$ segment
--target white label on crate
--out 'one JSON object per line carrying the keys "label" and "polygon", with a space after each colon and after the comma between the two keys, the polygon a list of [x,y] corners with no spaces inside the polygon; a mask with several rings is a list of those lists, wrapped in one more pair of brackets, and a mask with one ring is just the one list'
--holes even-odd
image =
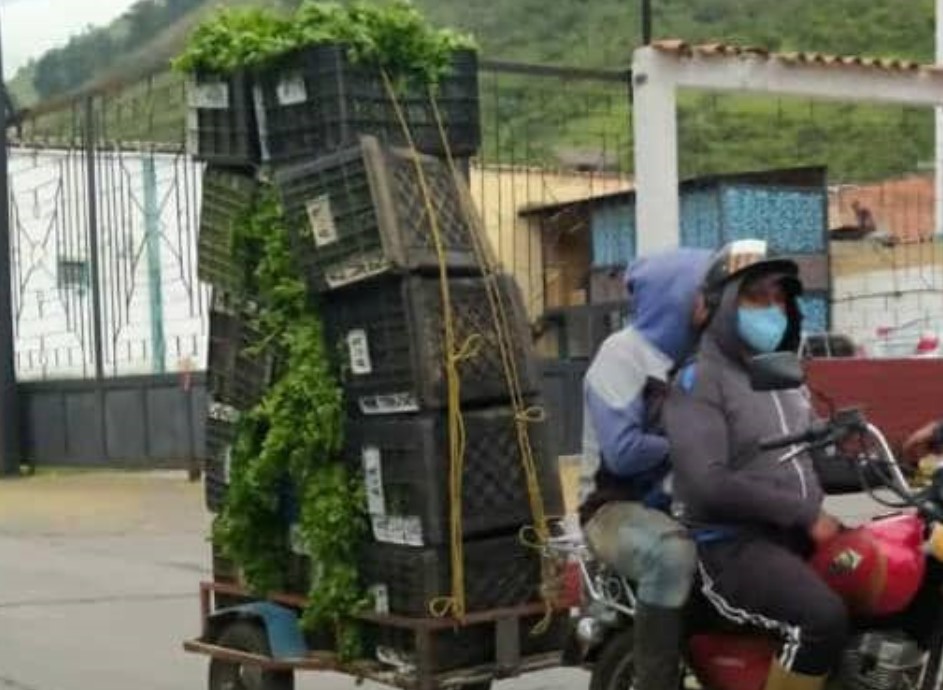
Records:
{"label": "white label on crate", "polygon": [[378,542],[385,543],[396,543],[397,536],[394,531],[394,522],[392,517],[383,515],[371,515],[371,525],[374,537]]}
{"label": "white label on crate", "polygon": [[186,118],[187,123],[186,132],[186,153],[192,156],[199,155],[199,114],[195,107],[188,107]]}
{"label": "white label on crate", "polygon": [[253,89],[253,103],[259,134],[259,140],[261,152],[261,159],[266,162],[270,160],[269,133],[264,95],[260,86],[256,85]]}
{"label": "white label on crate", "polygon": [[412,516],[408,516],[403,518],[403,544],[413,546],[424,546],[422,522],[420,517]]}
{"label": "white label on crate", "polygon": [[374,537],[378,542],[397,545],[424,546],[421,517],[413,516],[371,515],[371,524]]}
{"label": "white label on crate", "polygon": [[307,552],[301,530],[301,524],[297,522],[290,525],[289,530],[290,548],[293,553],[299,555],[307,555]]}
{"label": "white label on crate", "polygon": [[306,206],[309,223],[313,240],[316,246],[320,248],[338,241],[338,235],[331,209],[330,200],[327,195],[323,195],[308,202]]}
{"label": "white label on crate", "polygon": [[390,543],[402,545],[405,539],[404,524],[404,517],[396,515],[392,515],[387,517],[387,524]]}
{"label": "white label on crate", "polygon": [[325,281],[331,289],[335,289],[384,273],[389,270],[391,263],[380,253],[370,255],[363,255],[343,263],[330,266],[325,269]]}
{"label": "white label on crate", "polygon": [[299,73],[295,73],[281,79],[277,86],[277,101],[280,106],[291,106],[305,103],[308,99],[308,95],[303,76]]}
{"label": "white label on crate", "polygon": [[367,334],[364,329],[355,329],[347,333],[347,343],[349,354],[350,365],[352,373],[356,375],[366,375],[373,372],[372,364],[370,356],[369,343]]}
{"label": "white label on crate", "polygon": [[236,408],[216,401],[211,400],[209,406],[208,414],[211,419],[231,423],[235,423],[238,421],[240,414]]}
{"label": "white label on crate", "polygon": [[232,446],[227,446],[224,451],[223,456],[223,481],[227,486],[230,482],[232,457]]}
{"label": "white label on crate", "polygon": [[386,511],[382,475],[381,457],[380,450],[375,447],[365,447],[362,451],[362,459],[368,503],[369,514],[378,516],[385,515]]}
{"label": "white label on crate", "polygon": [[377,615],[388,615],[390,611],[388,589],[385,584],[378,584],[370,587],[369,592],[373,599],[374,603],[374,610]]}
{"label": "white label on crate", "polygon": [[405,392],[396,394],[367,396],[361,396],[358,400],[359,407],[364,415],[374,416],[414,412],[419,412],[418,402],[414,394]]}
{"label": "white label on crate", "polygon": [[224,110],[230,108],[230,97],[229,84],[223,80],[211,80],[198,83],[192,81],[188,94],[189,107],[200,109],[209,109]]}

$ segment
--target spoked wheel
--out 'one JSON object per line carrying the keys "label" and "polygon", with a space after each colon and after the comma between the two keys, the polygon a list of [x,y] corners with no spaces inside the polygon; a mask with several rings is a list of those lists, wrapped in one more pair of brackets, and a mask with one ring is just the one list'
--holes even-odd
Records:
{"label": "spoked wheel", "polygon": [[634,632],[630,629],[619,634],[606,643],[596,662],[593,667],[590,685],[590,690],[633,690],[635,681],[634,638]]}
{"label": "spoked wheel", "polygon": [[[209,672],[209,690],[294,690],[294,674],[289,671],[276,671],[264,670],[256,666],[215,659],[211,660]],[[269,644],[263,628],[248,621],[236,621],[228,626],[219,637],[217,644],[225,648],[265,656],[270,654]]]}

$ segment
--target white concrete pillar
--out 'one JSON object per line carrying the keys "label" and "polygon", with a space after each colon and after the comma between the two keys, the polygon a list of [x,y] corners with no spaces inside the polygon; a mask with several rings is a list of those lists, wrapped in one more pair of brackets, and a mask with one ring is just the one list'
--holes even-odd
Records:
{"label": "white concrete pillar", "polygon": [[637,251],[639,256],[680,247],[680,206],[678,194],[678,166],[676,84],[672,74],[660,74],[659,63],[663,58],[654,49],[646,47],[635,51],[633,63],[633,110],[636,207]]}
{"label": "white concrete pillar", "polygon": [[[939,236],[943,235],[943,107],[937,107],[935,113],[936,132],[935,137],[935,162],[936,166],[935,205],[935,233]],[[943,0],[936,0],[936,60],[937,64],[943,64]]]}

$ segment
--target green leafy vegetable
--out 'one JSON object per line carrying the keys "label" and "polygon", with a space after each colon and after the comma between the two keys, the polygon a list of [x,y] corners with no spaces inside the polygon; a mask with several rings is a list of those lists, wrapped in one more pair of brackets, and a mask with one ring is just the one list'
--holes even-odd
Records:
{"label": "green leafy vegetable", "polygon": [[352,63],[382,66],[395,80],[416,79],[435,85],[449,69],[450,56],[457,50],[477,48],[471,38],[452,31],[434,29],[409,0],[393,0],[385,4],[358,2],[347,5],[308,1],[302,4],[293,17],[285,18],[273,12],[258,9],[222,12],[198,28],[194,33],[185,51],[173,64],[183,72],[230,72],[241,67],[255,67],[296,50],[318,44],[337,43],[347,45]]}
{"label": "green leafy vegetable", "polygon": [[253,204],[253,211],[233,228],[232,246],[236,256],[246,262],[260,306],[257,326],[267,337],[256,349],[274,351],[282,357],[282,372],[261,402],[241,419],[232,458],[232,477],[226,504],[215,526],[215,535],[225,554],[239,565],[250,588],[259,595],[284,588],[286,567],[291,547],[283,500],[289,490],[300,499],[300,535],[314,566],[308,608],[303,616],[306,626],[334,631],[339,651],[346,659],[359,654],[359,638],[352,616],[367,603],[357,578],[357,554],[367,529],[363,483],[339,460],[343,443],[343,396],[328,362],[320,319],[307,302],[305,286],[291,251],[290,239],[275,190],[264,184]]}
{"label": "green leafy vegetable", "polygon": [[270,10],[259,8],[223,8],[211,20],[203,23],[196,28],[185,50],[172,64],[175,69],[190,73],[200,72],[227,73],[242,67],[249,67],[261,64],[273,56],[292,50],[297,44],[297,33],[290,18]]}

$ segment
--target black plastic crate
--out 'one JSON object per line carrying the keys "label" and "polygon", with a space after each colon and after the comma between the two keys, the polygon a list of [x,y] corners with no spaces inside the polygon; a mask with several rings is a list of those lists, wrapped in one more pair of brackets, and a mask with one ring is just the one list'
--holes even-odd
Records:
{"label": "black plastic crate", "polygon": [[229,483],[230,455],[235,438],[239,412],[230,406],[211,401],[206,418],[205,434],[206,442],[204,457],[204,492],[206,508],[216,514],[222,509]]}
{"label": "black plastic crate", "polygon": [[206,509],[215,514],[221,512],[224,506],[229,485],[229,454],[232,448],[226,448],[221,456],[207,457],[204,462],[204,492]]}
{"label": "black plastic crate", "polygon": [[[418,547],[371,543],[364,548],[361,569],[363,583],[378,601],[384,602],[379,608],[393,614],[412,616],[428,616],[430,602],[451,593],[450,551],[448,547]],[[517,533],[506,536],[464,542],[466,607],[469,612],[516,606],[539,600],[541,573],[539,552],[522,544]]]}
{"label": "black plastic crate", "polygon": [[[374,538],[379,542],[437,546],[450,543],[449,520],[450,514],[449,471],[450,465],[447,418],[441,413],[429,413],[405,418],[373,417],[350,423],[347,432],[351,450],[348,456],[360,463],[365,479]],[[470,411],[464,414],[467,443],[464,461],[462,504],[464,536],[470,538],[510,531],[533,522],[525,473],[519,448],[515,418],[511,408],[502,407]],[[533,452],[540,474],[546,510],[551,515],[560,515],[562,511],[560,492],[552,483],[560,484],[556,459],[547,457],[542,432],[535,427],[530,433]]]}
{"label": "black plastic crate", "polygon": [[[367,648],[374,658],[390,666],[415,669],[417,675],[442,673],[492,664],[497,660],[495,623],[487,622],[472,625],[431,632],[430,666],[423,668],[421,659],[418,653],[415,633],[411,630],[372,623],[366,626]],[[521,618],[519,624],[519,647],[522,658],[547,654],[562,650],[569,624],[569,614],[558,614],[553,618],[547,631],[533,636],[532,631],[543,619],[542,615]]]}
{"label": "black plastic crate", "polygon": [[203,177],[202,198],[198,246],[198,276],[200,280],[229,293],[237,294],[245,292],[247,281],[245,271],[233,250],[232,241],[233,224],[249,213],[258,188],[256,180],[250,175],[240,171],[208,165]]}
{"label": "black plastic crate", "polygon": [[[394,270],[438,270],[439,260],[420,178],[412,155],[404,149],[383,147],[375,137],[364,137],[359,145],[309,164],[282,169],[276,176],[301,262],[310,286],[316,291],[334,289]],[[445,261],[452,274],[481,274],[473,249],[474,220],[462,202],[464,180],[456,180],[444,162],[424,155],[420,163],[445,253]]]}
{"label": "black plastic crate", "polygon": [[306,596],[310,593],[312,575],[311,570],[312,566],[310,557],[292,551],[289,555],[285,573],[285,585],[287,593]]}
{"label": "black plastic crate", "polygon": [[[414,276],[384,278],[331,295],[323,310],[329,345],[344,351],[342,369],[347,401],[365,415],[389,414],[446,408],[447,404],[447,386],[445,373],[444,320],[439,278]],[[456,347],[469,343],[470,356],[459,364],[462,403],[480,405],[505,400],[510,396],[485,282],[482,278],[449,279]],[[511,277],[503,276],[496,279],[508,316],[510,330],[509,337],[523,392],[533,393],[537,386],[529,334],[519,290]]]}
{"label": "black plastic crate", "polygon": [[209,74],[197,74],[188,82],[188,120],[187,127],[188,151],[198,160],[222,165],[241,166],[253,166],[260,162],[259,134],[253,103],[251,76],[242,70],[229,75]]}
{"label": "black plastic crate", "polygon": [[211,547],[212,557],[212,573],[214,582],[229,583],[233,583],[238,582],[239,576],[239,571],[235,563],[224,555],[221,547],[214,542]]}
{"label": "black plastic crate", "polygon": [[[349,59],[347,47],[338,43],[309,47],[285,57],[257,73],[254,100],[256,117],[259,125],[262,161],[269,163],[305,158],[312,159],[354,144],[361,134],[370,134],[390,144],[405,146],[407,140],[378,66],[353,64]],[[477,53],[464,49],[453,54],[449,73],[439,81],[435,96],[449,149],[456,158],[474,155],[480,146],[481,134]],[[443,156],[445,150],[426,83],[408,82],[396,95],[417,150]]]}
{"label": "black plastic crate", "polygon": [[250,409],[259,402],[275,376],[276,358],[270,353],[253,354],[248,352],[249,348],[259,344],[262,338],[252,324],[253,309],[252,304],[233,299],[221,292],[215,292],[210,312],[210,341],[208,355],[208,392],[214,399],[243,411]]}

